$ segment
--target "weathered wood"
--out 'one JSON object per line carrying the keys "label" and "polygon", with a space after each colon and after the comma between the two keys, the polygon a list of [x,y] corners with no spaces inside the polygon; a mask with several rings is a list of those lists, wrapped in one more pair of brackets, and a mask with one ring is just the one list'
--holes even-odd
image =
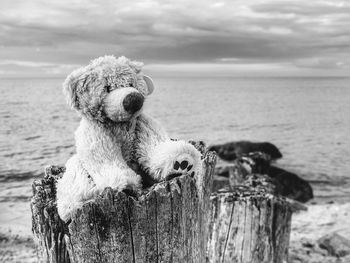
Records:
{"label": "weathered wood", "polygon": [[288,201],[284,198],[273,195],[260,189],[246,186],[235,187],[232,191],[217,192],[211,196],[211,206],[212,211],[209,229],[210,235],[208,241],[208,255],[207,262],[214,263],[218,262],[222,263],[227,262],[257,262],[286,262],[288,257],[288,251],[290,232],[292,209]]}
{"label": "weathered wood", "polygon": [[70,256],[72,262],[162,262],[166,263],[179,262],[204,262],[206,253],[206,236],[209,214],[209,199],[216,156],[210,153],[206,157],[204,175],[194,179],[189,176],[181,176],[172,180],[154,185],[151,189],[136,199],[122,192],[114,193],[112,189],[108,188],[94,200],[86,204],[73,215],[72,220],[68,227],[70,232],[66,237]]}
{"label": "weathered wood", "polygon": [[296,206],[287,199],[275,195],[273,190],[266,186],[264,180],[251,181],[253,185],[233,186],[231,189],[215,193],[210,197],[212,186],[212,176],[214,171],[216,158],[212,153],[208,153],[204,161],[204,171],[202,176],[195,178],[184,176],[154,185],[137,198],[132,197],[123,192],[116,193],[108,187],[100,196],[87,203],[75,213],[69,225],[65,225],[58,217],[55,200],[56,196],[55,184],[63,169],[55,167],[48,169],[45,178],[34,182],[33,186],[34,196],[31,203],[33,215],[33,234],[39,246],[39,262],[130,262],[134,263],[155,262],[185,263],[190,262],[198,263],[207,262],[282,262],[287,260],[290,229],[291,215]]}
{"label": "weathered wood", "polygon": [[[204,162],[203,174],[195,178],[188,176],[182,176],[169,181],[160,183],[153,186],[137,198],[132,197],[123,192],[116,193],[110,188],[106,188],[104,192],[93,200],[88,202],[76,211],[67,226],[58,217],[56,206],[56,196],[55,183],[63,170],[51,166],[43,180],[39,180],[33,183],[34,195],[32,202],[33,222],[33,230],[40,252],[41,262],[145,262],[167,262],[189,262],[200,263],[205,261],[206,251],[206,241],[210,212],[210,192],[216,157],[214,153],[207,153]],[[50,213],[46,213],[49,208]]]}
{"label": "weathered wood", "polygon": [[66,247],[64,236],[66,231],[64,222],[59,217],[57,213],[56,202],[56,189],[55,185],[58,178],[64,172],[64,168],[55,166],[51,166],[46,169],[44,178],[39,180],[35,180],[32,185],[33,191],[33,198],[31,199],[32,221],[32,228],[34,240],[37,244],[37,253],[39,262],[62,263],[69,263],[70,261]]}

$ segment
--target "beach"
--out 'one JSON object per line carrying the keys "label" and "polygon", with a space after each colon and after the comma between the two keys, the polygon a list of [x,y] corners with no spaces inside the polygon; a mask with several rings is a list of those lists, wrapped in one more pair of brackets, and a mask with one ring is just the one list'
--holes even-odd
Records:
{"label": "beach", "polygon": [[[350,144],[348,137],[350,108],[348,104],[350,100],[349,78],[219,78],[189,77],[187,78],[155,78],[156,90],[146,103],[144,112],[161,121],[172,138],[203,140],[208,144],[221,143],[237,140],[269,141],[277,145],[284,155],[278,164],[309,181],[313,187],[315,198],[307,204],[308,210],[293,214],[290,255],[306,250],[303,244],[316,244],[318,239],[326,234],[337,232],[350,240],[350,229],[348,221],[350,210],[350,165],[348,157],[350,153]],[[32,194],[31,183],[42,176],[45,166],[53,164],[64,165],[66,161],[75,151],[73,134],[79,123],[79,117],[67,107],[61,88],[62,79],[6,79],[0,81],[0,90],[4,98],[1,102],[0,118],[3,124],[0,142],[0,239],[1,245],[0,262],[34,262],[34,246],[31,240],[31,220],[29,203]],[[336,258],[325,255],[325,260],[336,260]],[[322,251],[314,256],[322,256]]]}

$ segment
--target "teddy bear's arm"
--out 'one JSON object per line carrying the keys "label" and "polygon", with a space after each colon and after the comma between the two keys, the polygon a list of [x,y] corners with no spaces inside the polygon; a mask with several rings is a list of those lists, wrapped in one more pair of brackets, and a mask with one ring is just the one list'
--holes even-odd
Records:
{"label": "teddy bear's arm", "polygon": [[101,192],[107,187],[111,187],[113,189],[117,191],[121,191],[127,189],[135,191],[140,187],[140,178],[132,169],[128,168],[123,168],[118,165],[105,163],[98,166],[98,170],[91,170],[91,177],[92,177],[97,189]]}
{"label": "teddy bear's arm", "polygon": [[105,187],[111,187],[116,190],[120,191],[127,188],[132,189],[138,189],[140,184],[141,179],[133,170],[129,168],[123,157],[121,147],[115,137],[110,135],[106,130],[85,118],[83,118],[78,129],[76,130],[75,135],[77,154],[80,161],[83,167],[91,177],[96,186],[97,189],[103,191]]}
{"label": "teddy bear's arm", "polygon": [[79,159],[76,154],[67,161],[66,166],[66,170],[62,178],[58,180],[57,185],[57,204],[58,212],[62,220],[67,221],[69,218],[71,213],[75,211],[78,208],[82,206],[84,202],[90,199],[95,196],[97,191],[96,186],[91,178],[83,168]]}
{"label": "teddy bear's arm", "polygon": [[151,177],[157,181],[167,180],[179,175],[186,174],[193,176],[197,173],[199,173],[202,167],[201,159],[201,155],[192,144],[181,140],[177,141],[171,140],[163,128],[154,120],[142,114],[138,119],[136,130],[137,143],[136,148],[136,155],[139,163],[144,170],[148,172]]}
{"label": "teddy bear's arm", "polygon": [[110,187],[117,191],[126,190],[124,189],[134,190],[140,187],[140,178],[130,169],[121,169],[120,167],[107,164],[97,165],[98,170],[92,168],[89,174],[76,154],[69,159],[66,164],[66,170],[62,178],[58,180],[57,187],[57,204],[58,212],[62,220],[66,221],[70,218],[70,214],[83,205],[87,201],[103,191],[106,187]]}

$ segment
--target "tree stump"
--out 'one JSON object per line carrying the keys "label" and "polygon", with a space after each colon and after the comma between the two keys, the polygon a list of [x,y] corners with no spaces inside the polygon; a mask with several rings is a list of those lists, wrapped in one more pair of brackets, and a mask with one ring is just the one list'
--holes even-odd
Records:
{"label": "tree stump", "polygon": [[52,170],[48,169],[45,179],[33,182],[34,196],[31,204],[33,216],[33,233],[39,247],[40,262],[141,262],[165,262],[189,262],[200,263],[205,262],[206,250],[210,212],[210,197],[212,180],[216,159],[216,155],[210,152],[205,155],[203,175],[196,178],[185,176],[178,177],[170,181],[160,183],[153,186],[148,191],[137,198],[132,197],[123,192],[114,193],[109,187],[99,196],[86,204],[74,214],[69,224],[65,225],[59,218],[56,210],[55,183],[60,173],[53,175]]}
{"label": "tree stump", "polygon": [[123,192],[116,193],[109,187],[100,195],[77,211],[68,225],[64,224],[58,216],[56,206],[56,181],[65,169],[61,167],[51,167],[47,169],[44,179],[34,181],[33,186],[34,195],[31,204],[33,216],[33,232],[38,248],[39,261],[60,263],[75,262],[131,262],[135,263],[154,262],[174,263],[231,262],[282,262],[287,261],[292,211],[299,209],[300,204],[275,195],[273,189],[266,188],[264,180],[253,180],[251,185],[234,186],[230,190],[220,191],[211,195],[212,179],[216,158],[215,154],[207,153],[204,162],[204,174],[198,178],[183,176],[154,185],[137,198],[132,197]]}
{"label": "tree stump", "polygon": [[243,263],[280,262],[287,262],[291,223],[292,207],[286,199],[282,197],[278,197],[261,188],[257,188],[246,186],[237,186],[231,190],[215,193],[211,196],[211,211],[212,209],[209,231],[207,262],[214,263],[218,262],[222,263],[227,262]]}
{"label": "tree stump", "polygon": [[46,169],[44,178],[39,180],[35,180],[32,185],[33,191],[33,196],[31,200],[32,220],[32,229],[35,243],[37,244],[37,253],[39,262],[62,263],[69,263],[70,261],[64,237],[65,233],[67,232],[65,224],[58,216],[56,204],[56,182],[66,169],[64,167],[52,166]]}

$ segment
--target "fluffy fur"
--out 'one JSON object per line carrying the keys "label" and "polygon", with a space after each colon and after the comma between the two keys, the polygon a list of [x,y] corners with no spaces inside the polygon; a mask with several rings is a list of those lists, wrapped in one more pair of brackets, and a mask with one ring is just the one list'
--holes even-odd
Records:
{"label": "fluffy fur", "polygon": [[[162,127],[154,120],[142,114],[143,101],[154,89],[151,79],[141,72],[142,64],[123,57],[105,56],[92,61],[88,66],[78,69],[68,76],[63,86],[69,105],[79,113],[82,118],[79,127],[75,133],[76,153],[66,164],[66,172],[57,184],[57,201],[58,213],[65,222],[70,218],[72,213],[85,202],[102,192],[107,187],[111,187],[117,191],[121,191],[125,189],[136,190],[142,188],[142,177],[136,172],[140,171],[156,181],[166,180],[178,175],[187,174],[193,176],[201,173],[202,165],[200,153],[189,143],[182,141],[172,141]],[[127,107],[136,102],[138,107]]]}

